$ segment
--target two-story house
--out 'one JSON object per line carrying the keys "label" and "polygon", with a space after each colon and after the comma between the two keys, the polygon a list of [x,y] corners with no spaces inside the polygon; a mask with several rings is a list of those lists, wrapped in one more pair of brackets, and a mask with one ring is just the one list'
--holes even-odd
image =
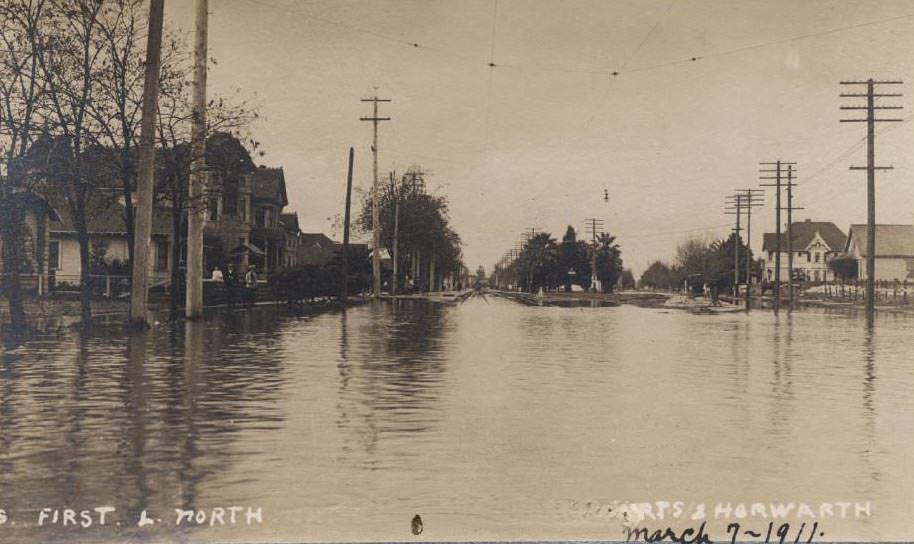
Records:
{"label": "two-story house", "polygon": [[215,171],[209,174],[207,181],[204,233],[205,273],[210,276],[213,270],[226,260],[237,263],[243,268],[253,264],[262,275],[268,275],[289,264],[287,260],[288,237],[298,235],[287,230],[279,221],[283,209],[288,203],[284,176],[282,168],[270,168],[261,166],[249,173],[240,174],[236,179],[227,179]]}
{"label": "two-story house", "polygon": [[771,282],[775,281],[777,255],[780,251],[781,281],[786,282],[790,276],[789,263],[789,249],[793,251],[793,271],[807,282],[816,283],[834,280],[834,274],[827,263],[843,252],[848,237],[833,223],[807,220],[801,222],[793,222],[790,228],[792,237],[790,241],[786,232],[781,232],[780,245],[776,233],[765,233],[763,239],[764,280]]}
{"label": "two-story house", "polygon": [[241,175],[234,179],[228,179],[216,170],[207,173],[204,216],[204,277],[209,277],[215,269],[223,266],[226,261],[246,268],[252,255],[262,254],[262,250],[251,244],[252,212],[252,184],[250,175]]}
{"label": "two-story house", "polygon": [[260,167],[251,174],[252,182],[252,206],[254,222],[251,234],[251,243],[262,249],[265,255],[256,259],[258,269],[268,274],[286,265],[286,245],[287,231],[279,221],[283,208],[288,205],[284,175],[282,168]]}

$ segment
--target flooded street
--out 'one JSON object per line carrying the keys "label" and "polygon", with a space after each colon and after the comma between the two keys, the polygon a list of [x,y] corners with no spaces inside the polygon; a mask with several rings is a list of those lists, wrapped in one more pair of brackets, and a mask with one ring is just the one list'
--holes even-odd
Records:
{"label": "flooded street", "polygon": [[[914,515],[914,373],[911,369],[914,319],[880,315],[871,334],[855,316],[817,312],[708,315],[625,306],[614,308],[529,307],[501,299],[474,297],[459,306],[417,301],[382,302],[301,318],[273,308],[210,316],[202,322],[156,327],[147,334],[126,338],[116,324],[81,339],[68,330],[4,354],[0,366],[0,507],[15,524],[0,525],[0,541],[124,539],[244,540],[411,539],[410,519],[421,514],[425,539],[623,539],[617,519],[582,514],[587,503],[678,501],[695,504],[870,502],[873,515],[861,520],[818,519],[825,539],[903,539]],[[105,505],[117,507],[106,527],[36,527],[41,509],[89,509]],[[238,524],[175,525],[176,509],[207,510],[240,506]],[[247,508],[260,509],[263,522],[245,523]],[[143,509],[156,527],[135,527]],[[725,520],[711,536],[724,542]]]}

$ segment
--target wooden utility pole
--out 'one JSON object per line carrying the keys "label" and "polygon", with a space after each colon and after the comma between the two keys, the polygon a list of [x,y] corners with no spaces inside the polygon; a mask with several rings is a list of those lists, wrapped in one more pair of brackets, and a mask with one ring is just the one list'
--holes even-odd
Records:
{"label": "wooden utility pole", "polygon": [[[795,163],[780,161],[774,162],[762,162],[760,171],[762,180],[774,180],[776,183],[762,183],[761,186],[766,187],[776,187],[776,241],[775,245],[776,252],[775,261],[776,263],[774,309],[777,314],[780,308],[781,286],[781,256],[782,248],[781,225],[781,212],[782,208],[781,199],[781,190],[783,186],[783,176],[786,171],[785,167],[792,167]],[[770,168],[774,165],[774,169]]]}
{"label": "wooden utility pole", "polygon": [[373,106],[373,113],[371,117],[361,117],[360,121],[370,121],[373,125],[373,142],[372,146],[373,160],[373,184],[371,196],[372,204],[372,225],[373,229],[372,257],[373,275],[372,292],[375,297],[380,296],[381,290],[380,240],[379,182],[378,177],[378,122],[390,121],[390,117],[378,117],[378,103],[383,102],[391,102],[391,99],[383,99],[375,97],[362,99],[361,102],[371,102]]}
{"label": "wooden utility pole", "polygon": [[591,278],[591,292],[597,292],[596,285],[598,276],[596,266],[597,242],[598,235],[602,232],[604,221],[600,219],[590,218],[586,220],[587,229],[591,231],[590,232],[592,239],[591,264],[592,277]]}
{"label": "wooden utility pole", "polygon": [[538,232],[536,227],[529,228],[529,233],[526,232],[522,233],[522,253],[526,252],[530,259],[530,261],[527,272],[527,288],[532,294],[533,290],[533,270],[536,264],[536,255],[534,255],[533,248],[531,242]]}
{"label": "wooden utility pole", "polygon": [[187,318],[196,318],[202,315],[203,301],[203,198],[206,175],[205,141],[206,137],[206,89],[208,13],[208,0],[196,0],[196,24],[194,60],[193,103],[191,142],[192,160],[188,195],[189,199],[187,225],[187,257],[185,314]]}
{"label": "wooden utility pole", "polygon": [[736,189],[736,198],[741,198],[741,209],[745,211],[746,217],[746,227],[747,239],[746,244],[747,248],[745,277],[746,279],[746,290],[745,303],[747,312],[751,307],[751,274],[752,264],[751,241],[751,225],[752,209],[763,205],[762,190],[750,189]]}
{"label": "wooden utility pole", "polygon": [[[131,326],[148,328],[148,284],[153,206],[155,152],[155,130],[156,124],[163,22],[164,0],[151,0],[147,44],[140,141],[139,146],[139,163],[136,193],[136,221],[134,230],[130,314],[129,318]],[[174,286],[172,286],[172,296],[174,296]]]}
{"label": "wooden utility pole", "polygon": [[902,106],[885,105],[875,106],[875,98],[895,98],[902,97],[902,93],[886,93],[876,94],[875,85],[901,85],[903,81],[877,81],[872,78],[864,81],[841,81],[840,85],[866,85],[866,93],[841,93],[841,98],[866,98],[866,106],[841,106],[840,110],[866,110],[866,119],[841,119],[840,122],[867,122],[867,167],[850,166],[850,170],[867,170],[867,247],[866,251],[867,261],[866,266],[867,272],[865,298],[865,311],[868,324],[872,325],[874,316],[875,296],[875,268],[876,246],[875,197],[875,170],[891,170],[893,166],[886,166],[880,167],[875,165],[875,122],[902,122],[900,118],[879,119],[875,117],[876,110],[901,110]]}
{"label": "wooden utility pole", "polygon": [[395,174],[391,172],[390,177],[392,197],[394,201],[394,221],[392,241],[392,272],[393,274],[391,286],[391,294],[396,296],[397,289],[399,266],[398,236],[399,224],[400,196],[395,183]]}
{"label": "wooden utility pole", "polygon": [[789,303],[789,308],[792,312],[795,306],[794,266],[793,265],[794,253],[792,233],[792,224],[793,226],[792,215],[793,211],[804,209],[793,206],[793,195],[792,188],[797,185],[793,182],[795,169],[793,166],[788,166],[787,173],[787,181],[785,186],[787,193],[786,197],[787,201],[787,205],[786,209],[787,215],[787,234],[788,256],[788,268],[789,272],[788,279]]}
{"label": "wooden utility pole", "polygon": [[343,252],[343,272],[341,297],[344,302],[348,299],[349,270],[349,255],[350,221],[351,196],[353,173],[354,153],[354,149],[350,147],[348,158],[348,165],[347,184],[344,215]]}
{"label": "wooden utility pole", "polygon": [[[727,203],[729,207],[730,204],[736,204],[732,211],[724,211],[728,215],[735,215],[735,228],[732,229],[734,242],[734,275],[733,296],[735,302],[739,294],[739,251],[741,227],[741,218],[743,210],[743,200],[744,196],[738,193],[730,197],[736,200]],[[732,209],[727,206],[726,210]]]}

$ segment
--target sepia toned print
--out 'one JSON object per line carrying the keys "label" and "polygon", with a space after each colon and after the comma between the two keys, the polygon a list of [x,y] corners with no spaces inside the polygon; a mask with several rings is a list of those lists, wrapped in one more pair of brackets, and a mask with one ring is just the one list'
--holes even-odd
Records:
{"label": "sepia toned print", "polygon": [[489,0],[4,0],[0,13],[0,542],[322,542],[587,541],[715,544],[907,541],[914,537],[914,383],[909,362],[914,351],[914,143],[910,86],[914,78],[914,6],[905,1]]}

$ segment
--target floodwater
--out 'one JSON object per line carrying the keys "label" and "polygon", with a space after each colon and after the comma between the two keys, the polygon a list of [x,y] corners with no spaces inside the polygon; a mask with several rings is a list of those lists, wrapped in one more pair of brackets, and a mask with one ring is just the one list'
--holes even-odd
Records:
{"label": "floodwater", "polygon": [[[859,317],[815,311],[710,315],[632,307],[598,308],[529,307],[491,296],[448,305],[417,301],[380,302],[303,318],[275,308],[240,311],[126,337],[115,324],[82,338],[64,330],[4,354],[0,360],[0,512],[0,541],[248,541],[520,539],[623,539],[619,504],[682,500],[686,513],[706,504],[711,539],[729,542],[726,518],[712,519],[717,504],[806,503],[816,510],[817,540],[899,540],[914,537],[914,318],[879,315],[871,332]],[[63,509],[90,510],[91,527],[62,523]],[[697,526],[700,521],[642,518],[650,528]],[[821,504],[853,503],[845,517],[821,515]],[[176,525],[177,509],[200,511],[205,519]],[[764,534],[769,520],[757,514],[738,521]],[[101,527],[93,507],[116,507]],[[416,513],[423,519],[421,538],[409,532]],[[144,509],[152,524],[136,526]],[[229,508],[236,506],[236,524],[230,525]],[[792,518],[794,529],[812,518]]]}

